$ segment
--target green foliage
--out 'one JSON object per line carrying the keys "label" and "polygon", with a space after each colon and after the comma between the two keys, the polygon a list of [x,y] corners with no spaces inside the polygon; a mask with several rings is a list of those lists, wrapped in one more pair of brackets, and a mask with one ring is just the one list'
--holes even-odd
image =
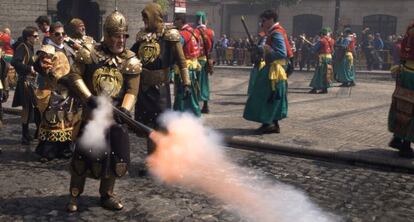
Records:
{"label": "green foliage", "polygon": [[170,1],[168,0],[154,0],[155,3],[159,4],[164,12],[167,12],[169,10],[170,6]]}

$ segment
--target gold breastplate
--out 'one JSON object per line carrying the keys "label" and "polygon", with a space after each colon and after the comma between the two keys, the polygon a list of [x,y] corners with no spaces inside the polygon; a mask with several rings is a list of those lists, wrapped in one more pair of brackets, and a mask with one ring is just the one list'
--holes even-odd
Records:
{"label": "gold breastplate", "polygon": [[123,77],[119,70],[116,68],[105,67],[101,67],[96,70],[93,75],[93,86],[98,95],[101,95],[113,97],[117,97],[119,94],[121,90],[123,83]]}
{"label": "gold breastplate", "polygon": [[138,53],[139,58],[144,65],[154,62],[160,55],[161,52],[160,45],[155,39],[150,39],[148,40],[147,40],[142,43],[141,44],[139,48]]}

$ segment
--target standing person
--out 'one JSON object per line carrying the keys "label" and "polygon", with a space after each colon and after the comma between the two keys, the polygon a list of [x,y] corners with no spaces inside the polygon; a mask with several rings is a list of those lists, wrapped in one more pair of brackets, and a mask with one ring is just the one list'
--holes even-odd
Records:
{"label": "standing person", "polygon": [[[7,76],[10,65],[5,59],[5,55],[3,53],[2,48],[0,48],[0,127],[4,126],[3,125],[3,108],[2,103],[3,103],[7,102],[9,95],[9,85],[7,80]],[[1,152],[1,147],[0,149],[0,154]]]}
{"label": "standing person", "polygon": [[332,61],[332,55],[334,44],[334,40],[330,36],[330,28],[323,28],[320,33],[320,37],[317,43],[313,46],[312,51],[318,53],[319,60],[313,77],[311,81],[310,85],[313,89],[308,93],[317,93],[319,89],[321,93],[327,93],[328,89],[331,85],[332,78],[333,72],[331,63]]}
{"label": "standing person", "polygon": [[207,18],[205,12],[199,10],[196,14],[196,21],[197,27],[195,31],[200,43],[200,56],[198,60],[201,65],[201,70],[197,74],[197,80],[199,81],[200,93],[199,98],[203,103],[202,107],[201,112],[207,115],[210,111],[208,104],[209,99],[210,101],[210,86],[209,75],[212,75],[214,70],[214,62],[211,55],[214,44],[214,31],[210,28],[207,27]]}
{"label": "standing person", "polygon": [[[148,3],[141,13],[145,27],[138,32],[136,43],[132,46],[131,50],[137,53],[137,57],[141,60],[143,66],[137,103],[135,107],[135,119],[156,129],[160,127],[156,119],[165,111],[171,109],[171,99],[169,81],[169,68],[177,64],[185,88],[190,89],[191,82],[185,58],[180,40],[181,36],[177,29],[168,28],[164,24],[163,17],[163,13],[160,5],[155,3]],[[148,139],[147,149],[149,155],[155,150],[155,145]]]}
{"label": "standing person", "polygon": [[6,28],[1,32],[0,33],[0,42],[2,51],[4,55],[3,56],[4,61],[10,63],[13,57],[14,52],[12,47],[10,46],[12,45],[11,40],[12,42],[11,36],[10,29]]}
{"label": "standing person", "polygon": [[36,153],[40,155],[40,161],[45,162],[55,158],[67,158],[71,156],[71,152],[70,147],[72,143],[73,128],[75,124],[74,118],[80,109],[74,98],[69,96],[66,88],[56,82],[57,79],[69,73],[70,69],[69,61],[65,54],[61,51],[57,51],[52,45],[43,45],[37,53],[38,58],[34,64],[35,70],[39,73],[39,77],[42,77],[43,82],[36,91],[37,101],[37,108],[41,115],[41,120],[39,128],[39,143],[36,149]]}
{"label": "standing person", "polygon": [[273,10],[265,10],[260,16],[261,26],[266,35],[259,44],[259,48],[263,53],[266,65],[259,71],[252,89],[246,103],[243,117],[248,120],[263,124],[255,131],[260,134],[269,133],[280,133],[279,121],[287,116],[287,110],[288,106],[287,97],[287,76],[285,69],[287,68],[288,52],[291,51],[286,32],[282,26],[278,23],[278,14]]}
{"label": "standing person", "polygon": [[16,88],[12,104],[12,107],[22,106],[23,109],[21,118],[22,124],[22,136],[21,143],[24,145],[29,145],[32,138],[29,133],[29,124],[35,120],[35,110],[35,101],[33,85],[35,82],[36,76],[36,72],[33,67],[34,61],[34,51],[33,46],[38,42],[39,38],[38,30],[34,27],[28,26],[23,30],[22,35],[21,41],[15,43],[16,46],[14,55],[11,63],[14,67],[18,75],[18,79]]}
{"label": "standing person", "polygon": [[335,66],[335,72],[336,78],[338,82],[342,83],[341,87],[346,87],[355,86],[355,73],[353,53],[354,53],[356,46],[356,39],[350,28],[344,28],[344,37],[340,40],[339,45],[341,51],[344,51],[344,53],[337,61],[339,62]]}
{"label": "standing person", "polygon": [[180,112],[188,111],[192,112],[197,117],[201,116],[200,108],[198,102],[198,87],[197,72],[201,70],[201,66],[197,59],[200,54],[199,40],[195,33],[193,28],[187,23],[185,18],[185,14],[177,14],[174,20],[175,25],[179,31],[181,36],[181,43],[183,47],[183,52],[185,57],[188,70],[190,76],[191,84],[190,86],[184,85],[182,80],[178,69],[176,69],[175,74],[175,98],[173,108],[175,110],[182,111]]}
{"label": "standing person", "polygon": [[398,65],[400,62],[400,57],[401,47],[402,39],[404,39],[400,36],[399,35],[394,43],[393,42],[392,51],[393,65]]}
{"label": "standing person", "polygon": [[228,64],[227,59],[228,55],[227,57],[227,49],[229,46],[229,38],[228,40],[226,34],[223,34],[220,40],[220,44],[222,52],[221,54],[222,58],[222,61],[223,65],[226,64]]}
{"label": "standing person", "polygon": [[92,38],[94,37],[88,36],[86,34],[86,30],[84,22],[80,19],[78,18],[74,18],[69,22],[69,26],[71,31],[69,35],[69,37],[76,43],[73,43],[69,41],[67,41],[69,45],[75,49],[75,50],[79,50],[81,46],[82,47],[91,47],[97,42]]}
{"label": "standing person", "polygon": [[414,142],[414,100],[413,102],[414,94],[414,23],[413,23],[407,27],[406,33],[402,41],[400,55],[401,61],[400,65],[393,69],[393,71],[396,75],[396,87],[392,98],[392,102],[388,118],[388,128],[393,133],[393,137],[388,146],[399,150],[399,155],[408,158],[413,158],[414,154],[411,148],[411,143]]}
{"label": "standing person", "polygon": [[43,35],[42,45],[49,44],[51,40],[50,39],[50,35],[49,31],[51,23],[50,19],[46,16],[39,16],[35,21],[38,27],[42,32],[44,36]]}
{"label": "standing person", "polygon": [[[105,20],[103,28],[104,36],[102,44],[94,46],[92,51],[84,48],[78,53],[70,73],[59,79],[60,83],[66,85],[71,92],[79,97],[86,105],[82,113],[82,126],[79,137],[84,133],[85,126],[90,120],[92,111],[97,105],[97,96],[104,96],[110,99],[113,105],[129,116],[136,100],[140,79],[141,64],[133,52],[125,48],[128,26],[125,18],[119,11],[114,11]],[[114,122],[107,131],[105,136],[108,147],[106,153],[94,154],[88,152],[91,148],[82,144],[77,141],[71,163],[70,200],[67,209],[70,213],[78,210],[78,198],[84,189],[85,182],[87,175],[101,181],[99,189],[101,206],[110,210],[120,210],[124,207],[121,202],[114,194],[114,188],[116,179],[126,174],[130,160],[130,152],[128,130],[118,115],[113,115]]]}
{"label": "standing person", "polygon": [[374,40],[373,38],[372,44],[374,48],[373,55],[374,60],[373,67],[375,69],[382,69],[383,61],[383,55],[382,51],[384,48],[384,43],[381,37],[380,33],[375,33]]}
{"label": "standing person", "polygon": [[77,116],[80,110],[78,103],[73,97],[68,95],[68,90],[60,84],[55,83],[55,79],[69,73],[69,69],[75,58],[75,51],[63,42],[66,36],[64,26],[59,22],[54,22],[50,27],[51,41],[47,44],[42,46],[38,53],[38,58],[34,65],[35,69],[39,74],[37,80],[39,86],[36,90],[37,108],[41,117],[38,135],[39,142],[35,151],[40,157],[40,162],[46,162],[55,158],[67,158],[71,157],[72,135],[75,127],[80,127],[75,123],[79,123]]}

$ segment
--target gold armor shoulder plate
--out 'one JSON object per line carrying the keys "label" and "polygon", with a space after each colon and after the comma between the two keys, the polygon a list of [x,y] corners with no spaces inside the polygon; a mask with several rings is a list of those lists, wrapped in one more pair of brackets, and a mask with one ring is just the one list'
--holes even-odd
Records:
{"label": "gold armor shoulder plate", "polygon": [[137,57],[134,56],[126,60],[125,61],[122,66],[121,73],[126,74],[137,74],[141,73],[142,69],[142,65],[140,61]]}
{"label": "gold armor shoulder plate", "polygon": [[92,55],[91,55],[94,50],[93,47],[90,47],[90,49],[85,47],[83,47],[77,51],[75,55],[75,60],[82,63],[87,64],[92,64],[93,60],[92,59]]}
{"label": "gold armor shoulder plate", "polygon": [[136,37],[136,41],[140,42],[145,40],[146,38],[144,37],[148,34],[145,30],[141,29],[137,34]]}
{"label": "gold armor shoulder plate", "polygon": [[176,29],[167,29],[166,31],[165,29],[164,39],[167,41],[173,41],[175,42],[180,41],[181,36],[178,30]]}
{"label": "gold armor shoulder plate", "polygon": [[64,76],[68,74],[70,70],[70,65],[68,59],[64,53],[59,51],[58,52],[57,51],[53,60],[53,73],[56,79],[59,79]]}

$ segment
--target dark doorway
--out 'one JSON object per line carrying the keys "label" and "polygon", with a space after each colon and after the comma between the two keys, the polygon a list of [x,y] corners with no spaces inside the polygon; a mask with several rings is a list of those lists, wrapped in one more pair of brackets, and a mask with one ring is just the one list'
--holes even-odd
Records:
{"label": "dark doorway", "polygon": [[102,36],[102,14],[105,13],[100,11],[98,3],[90,0],[60,0],[57,5],[57,20],[61,22],[66,26],[72,18],[79,18],[83,20],[85,24],[86,28],[87,35],[92,36],[95,40],[99,41]]}
{"label": "dark doorway", "polygon": [[388,15],[379,14],[375,15],[365,16],[363,19],[363,26],[366,27],[370,27],[371,32],[374,33],[380,33],[383,38],[396,33],[397,19],[397,17]]}
{"label": "dark doorway", "polygon": [[319,34],[319,33],[322,28],[322,20],[323,20],[322,16],[311,14],[303,14],[295,16],[294,15],[293,22],[293,35],[296,36],[300,35],[304,33],[308,36],[312,37]]}

